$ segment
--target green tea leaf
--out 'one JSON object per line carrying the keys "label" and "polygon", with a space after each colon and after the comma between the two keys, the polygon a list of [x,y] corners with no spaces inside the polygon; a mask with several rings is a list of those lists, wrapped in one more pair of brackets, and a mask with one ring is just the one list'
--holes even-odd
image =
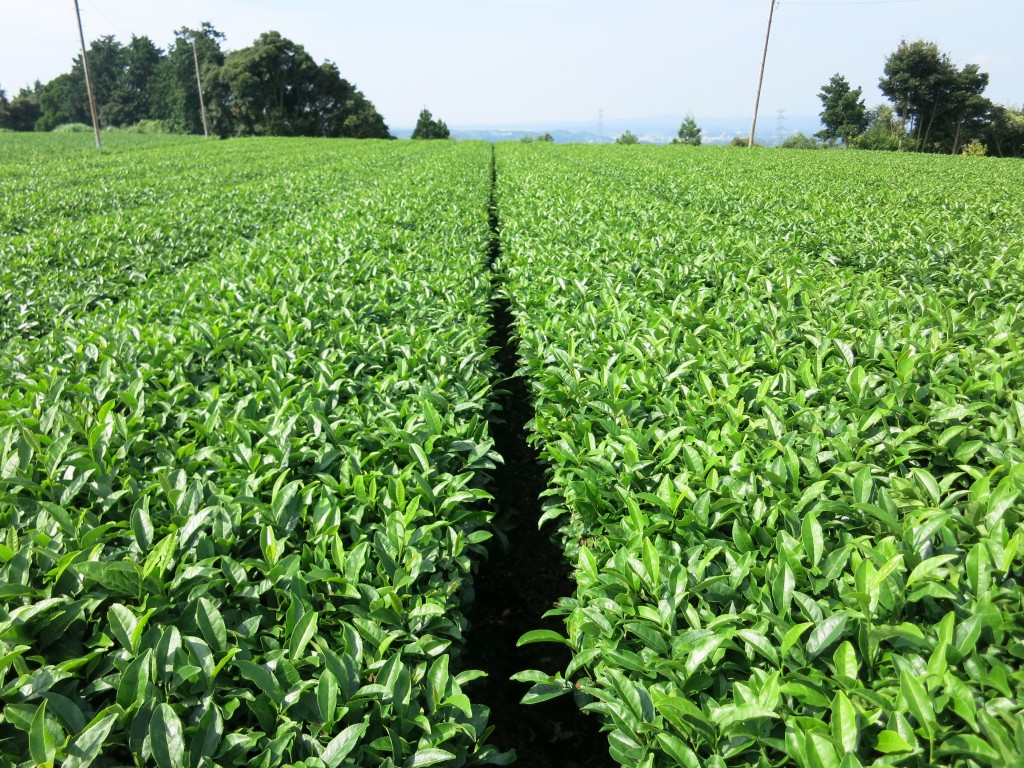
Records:
{"label": "green tea leaf", "polygon": [[859,470],[854,479],[853,489],[856,502],[862,504],[870,504],[873,490],[873,482],[871,470],[870,466],[864,466]]}
{"label": "green tea leaf", "polygon": [[805,632],[815,625],[811,622],[807,622],[792,626],[784,636],[780,646],[780,655],[784,658],[790,650]]}
{"label": "green tea leaf", "polygon": [[528,691],[522,698],[520,703],[525,705],[538,703],[558,697],[570,692],[573,690],[572,684],[567,682],[559,683],[552,683],[542,682],[534,685]]}
{"label": "green tea leaf", "polygon": [[546,642],[551,642],[563,644],[568,644],[568,640],[558,633],[552,630],[532,630],[522,635],[517,642],[517,647],[535,643]]}
{"label": "green tea leaf", "polygon": [[337,679],[329,670],[324,670],[321,674],[317,683],[316,692],[318,706],[323,722],[329,725],[334,722],[339,690]]}
{"label": "green tea leaf", "polygon": [[134,653],[136,652],[136,645],[133,639],[138,622],[137,618],[132,611],[122,604],[114,603],[108,611],[108,622],[113,636],[121,643],[122,647]]}
{"label": "green tea leaf", "polygon": [[915,749],[896,732],[891,730],[883,730],[878,737],[875,749],[883,754],[898,754],[911,752]]}
{"label": "green tea leaf", "polygon": [[844,641],[837,648],[833,655],[833,660],[835,671],[837,676],[849,680],[857,680],[859,673],[859,664],[856,652],[852,644],[848,641]]}
{"label": "green tea leaf", "polygon": [[913,570],[907,580],[906,585],[908,588],[915,583],[920,580],[926,579],[936,573],[939,569],[952,562],[957,560],[958,556],[954,554],[946,554],[933,556],[921,561]]}
{"label": "green tea leaf", "polygon": [[772,598],[779,615],[785,615],[789,612],[795,587],[795,577],[791,568],[788,563],[784,563],[782,569],[777,572],[773,580],[772,587]]}
{"label": "green tea leaf", "polygon": [[62,764],[62,768],[88,768],[99,754],[109,733],[120,713],[119,707],[105,709],[97,715],[84,731],[74,737],[68,749],[67,756]]}
{"label": "green tea leaf", "polygon": [[821,560],[824,546],[823,530],[816,517],[813,513],[809,513],[804,516],[801,526],[801,534],[805,552],[809,559],[812,567],[817,567]]}
{"label": "green tea leaf", "polygon": [[196,616],[200,631],[212,650],[216,653],[224,652],[227,644],[227,631],[222,615],[215,605],[206,598],[200,598],[197,605]]}
{"label": "green tea leaf", "polygon": [[936,756],[965,757],[976,760],[985,765],[995,766],[1003,764],[1000,754],[984,740],[973,734],[959,734],[944,739],[936,751]]}
{"label": "green tea leaf", "polygon": [[209,758],[215,755],[224,735],[223,720],[217,705],[210,703],[201,717],[189,747],[189,756],[191,765],[196,766],[202,758]]}
{"label": "green tea leaf", "polygon": [[859,733],[856,710],[844,692],[838,691],[832,703],[831,724],[833,739],[845,752],[856,752],[859,741]]}
{"label": "green tea leaf", "polygon": [[827,618],[811,632],[805,645],[805,650],[811,658],[818,656],[841,637],[845,628],[849,616],[845,613],[837,613]]}
{"label": "green tea leaf", "polygon": [[162,703],[156,709],[150,721],[149,730],[150,741],[154,760],[160,768],[183,768],[185,751],[182,725],[176,713],[170,705]]}
{"label": "green tea leaf", "polygon": [[936,723],[932,700],[920,682],[906,670],[903,670],[900,677],[900,693],[910,712],[929,738],[933,736]]}
{"label": "green tea leaf", "polygon": [[337,768],[356,746],[368,727],[368,722],[362,722],[347,727],[331,740],[321,753],[320,758],[328,768]]}
{"label": "green tea leaf", "polygon": [[45,699],[37,708],[32,720],[29,735],[30,754],[34,762],[38,765],[52,764],[56,753],[56,745],[52,735],[47,727],[46,716],[47,703]]}
{"label": "green tea leaf", "polygon": [[297,663],[302,657],[303,652],[318,630],[318,613],[314,611],[308,611],[297,621],[289,641],[289,652],[293,663]]}
{"label": "green tea leaf", "polygon": [[412,768],[422,768],[449,760],[455,759],[457,755],[451,752],[438,748],[429,748],[416,751],[411,763]]}

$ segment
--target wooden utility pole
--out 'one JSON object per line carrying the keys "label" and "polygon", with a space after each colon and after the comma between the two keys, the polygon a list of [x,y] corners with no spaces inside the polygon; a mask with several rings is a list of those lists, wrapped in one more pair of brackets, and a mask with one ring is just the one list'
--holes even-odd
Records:
{"label": "wooden utility pole", "polygon": [[101,138],[93,91],[91,84],[90,72],[88,67],[86,46],[82,26],[78,0],[74,0],[74,3],[80,36],[83,66],[90,109],[97,149],[102,151],[102,147]]}
{"label": "wooden utility pole", "polygon": [[770,0],[770,9],[760,70],[755,101],[754,111],[748,144],[748,148],[753,146],[761,93],[769,42],[774,10],[776,4],[776,0]]}
{"label": "wooden utility pole", "polygon": [[191,41],[193,50],[196,74],[201,112],[202,122],[204,130],[204,137],[208,139],[209,135],[207,119],[205,108],[202,85],[195,38],[193,37]]}

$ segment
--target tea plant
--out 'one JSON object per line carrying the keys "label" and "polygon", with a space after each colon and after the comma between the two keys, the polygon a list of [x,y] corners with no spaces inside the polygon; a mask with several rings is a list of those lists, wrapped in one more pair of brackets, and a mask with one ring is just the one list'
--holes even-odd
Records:
{"label": "tea plant", "polygon": [[547,518],[559,522],[579,588],[555,610],[565,618],[565,634],[530,632],[520,642],[567,642],[575,657],[565,672],[523,671],[527,703],[574,692],[586,709],[606,720],[612,757],[625,766],[718,766],[1002,765],[1024,760],[1022,637],[1024,410],[1022,173],[1018,164],[969,165],[931,157],[900,162],[844,152],[803,158],[714,152],[622,154],[609,147],[538,152],[504,145],[497,156],[504,280],[517,320],[522,370],[535,394],[534,436],[551,468]]}
{"label": "tea plant", "polygon": [[[282,175],[274,142],[252,142],[250,162],[266,152],[270,174],[253,188],[277,191],[276,214],[261,222],[252,209],[240,213],[260,229],[251,241],[209,239],[210,255],[120,290],[120,301],[63,315],[47,336],[13,338],[0,360],[0,765],[313,766],[403,766],[505,764],[512,758],[488,746],[487,709],[471,702],[463,688],[482,673],[457,667],[473,560],[491,534],[484,480],[495,459],[486,421],[492,408],[486,261],[490,152],[483,146],[408,147],[308,142],[287,145],[311,156],[297,176]],[[302,211],[291,207],[314,193],[319,202]],[[230,175],[232,154],[212,155]],[[316,184],[292,197],[289,184]]]}

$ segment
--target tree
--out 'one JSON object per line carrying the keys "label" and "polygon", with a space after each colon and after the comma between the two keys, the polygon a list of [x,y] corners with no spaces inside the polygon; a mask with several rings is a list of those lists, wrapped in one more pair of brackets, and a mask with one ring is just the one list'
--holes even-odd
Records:
{"label": "tree", "polygon": [[554,142],[555,140],[552,134],[548,132],[546,132],[536,137],[536,141],[541,142]]}
{"label": "tree", "polygon": [[213,72],[210,80],[211,112],[218,112],[225,125],[230,124],[234,135],[312,136],[318,123],[317,106],[320,72],[316,63],[304,48],[273,30],[260,35],[252,45],[227,54],[222,66]]}
{"label": "tree", "polygon": [[1024,108],[1018,109],[1002,105],[995,105],[990,112],[990,119],[984,130],[984,141],[988,155],[1003,157],[1024,157]]}
{"label": "tree", "polygon": [[672,140],[672,144],[685,144],[695,146],[699,146],[702,142],[702,130],[697,124],[692,114],[687,114],[678,131],[678,137]]}
{"label": "tree", "polygon": [[317,85],[316,120],[314,135],[326,137],[370,138],[393,139],[384,120],[363,93],[341,76],[337,66],[328,60],[320,66]]}
{"label": "tree", "polygon": [[252,45],[226,55],[223,66],[211,70],[209,85],[211,113],[215,130],[222,135],[309,136],[365,138],[391,138],[382,117],[360,91],[341,77],[337,66],[329,61],[319,66],[303,47],[273,30],[262,34]]}
{"label": "tree", "polygon": [[418,140],[423,139],[427,140],[432,139],[448,139],[450,135],[449,129],[443,121],[433,119],[429,110],[424,108],[421,112],[411,138]]}
{"label": "tree", "polygon": [[203,127],[192,42],[194,40],[205,92],[212,73],[224,63],[224,54],[220,46],[226,36],[207,22],[203,22],[199,29],[181,28],[175,32],[175,38],[155,73],[155,88],[151,118],[163,120],[172,132],[199,134],[203,132]]}
{"label": "tree", "polygon": [[814,135],[825,141],[831,143],[840,140],[849,145],[853,138],[864,132],[868,126],[868,115],[862,95],[862,88],[852,89],[846,79],[837,73],[821,89],[819,96],[823,107],[820,116],[824,129]]}
{"label": "tree", "polygon": [[909,123],[909,137],[918,151],[946,151],[953,152],[980,132],[985,116],[992,105],[982,95],[990,78],[973,63],[959,70],[948,55],[940,51],[935,43],[922,40],[909,43],[904,40],[887,59],[879,87],[893,104],[897,116]]}
{"label": "tree", "polygon": [[121,76],[108,100],[99,105],[101,122],[107,125],[122,126],[129,126],[154,116],[155,95],[158,90],[158,72],[164,53],[147,36],[139,37],[133,35],[130,43],[123,48],[123,68]]}
{"label": "tree", "polygon": [[43,86],[37,81],[32,89],[22,87],[18,94],[11,99],[6,108],[6,118],[3,126],[14,131],[32,131],[37,129],[37,124],[41,116],[40,101],[40,93]]}
{"label": "tree", "polygon": [[636,144],[639,142],[639,138],[628,129],[615,139],[615,143],[626,145]]}
{"label": "tree", "polygon": [[[112,36],[104,36],[92,42],[88,50],[90,75],[100,123],[109,126],[127,126],[152,116],[153,107],[152,98],[157,89],[156,74],[163,53],[147,38],[134,36],[129,46],[124,46]],[[50,130],[62,124],[91,121],[82,59],[80,55],[75,58],[70,72],[58,76],[42,87],[39,100],[41,111],[38,128],[42,130]]]}
{"label": "tree", "polygon": [[990,113],[992,119],[986,128],[986,138],[989,155],[1024,157],[1024,107],[1019,109],[1002,105],[995,105]]}
{"label": "tree", "polygon": [[8,102],[5,91],[0,86],[0,130],[7,129],[8,109],[9,102]]}
{"label": "tree", "polygon": [[73,68],[72,72],[59,75],[42,86],[36,103],[39,108],[39,115],[35,126],[37,130],[48,131],[67,123],[86,123],[91,121],[86,88],[83,74]]}

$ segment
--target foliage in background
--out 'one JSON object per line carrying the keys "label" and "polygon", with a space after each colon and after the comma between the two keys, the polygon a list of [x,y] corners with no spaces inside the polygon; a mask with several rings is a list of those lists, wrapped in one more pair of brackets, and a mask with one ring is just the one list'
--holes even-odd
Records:
{"label": "foliage in background", "polygon": [[815,138],[806,136],[801,132],[797,132],[784,140],[780,147],[787,149],[818,149],[823,146]]}
{"label": "foliage in background", "polygon": [[984,157],[986,154],[986,148],[984,144],[978,141],[973,141],[966,145],[965,145],[961,153],[963,156]]}
{"label": "foliage in background", "polygon": [[229,53],[221,66],[212,72],[209,84],[212,123],[215,131],[222,135],[305,136],[367,138],[390,138],[389,132],[381,117],[363,95],[342,78],[336,66],[329,61],[319,66],[301,46],[273,31],[262,34],[251,46]]}
{"label": "foliage in background", "polygon": [[422,109],[411,137],[413,139],[422,140],[446,139],[450,138],[450,133],[446,124],[439,119],[434,119],[431,113],[427,108]]}
{"label": "foliage in background", "polygon": [[868,127],[864,132],[851,140],[850,146],[860,149],[887,151],[898,151],[904,149],[904,140],[906,136],[905,125],[896,115],[892,107],[882,104],[868,112]]}
{"label": "foliage in background", "polygon": [[917,150],[956,154],[964,144],[980,132],[991,105],[982,95],[989,82],[988,74],[980,71],[978,64],[969,64],[958,70],[950,56],[940,50],[935,43],[919,40],[909,43],[904,40],[886,60],[883,77],[879,80],[879,88],[890,100],[898,116],[909,122],[908,134]]}
{"label": "foliage in background", "polygon": [[692,114],[687,114],[678,131],[678,136],[672,140],[672,144],[685,144],[693,146],[699,146],[702,142],[702,130],[698,125]]}
{"label": "foliage in background", "polygon": [[984,143],[987,154],[1004,157],[1024,157],[1024,110],[994,104],[983,95],[990,76],[973,63],[958,69],[947,53],[941,51],[933,41],[904,41],[887,57],[879,87],[891,103],[866,111],[860,89],[850,89],[849,83],[838,72],[821,90],[823,130],[816,135],[826,141],[841,140],[850,147],[891,151],[900,150],[958,154],[970,143]]}
{"label": "foliage in background", "polygon": [[[133,36],[127,46],[107,35],[89,44],[88,58],[100,123],[104,127],[128,127],[145,120],[159,120],[173,132],[198,134],[203,132],[195,63],[197,58],[213,129],[221,135],[273,135],[366,138],[391,138],[387,126],[370,101],[341,75],[334,63],[316,64],[303,47],[273,31],[262,34],[251,46],[225,54],[221,47],[225,36],[206,22],[198,29],[182,28],[176,31],[173,41],[165,53],[147,37]],[[0,112],[0,126],[20,130],[49,130],[66,123],[91,123],[81,54],[76,56],[70,71],[31,91],[24,90]]]}
{"label": "foliage in background", "polygon": [[984,138],[987,150],[987,154],[1002,157],[1024,157],[1024,108],[1018,109],[1001,105],[994,105],[991,114],[991,120],[987,125],[984,131]]}
{"label": "foliage in background", "polygon": [[639,138],[629,130],[627,129],[615,139],[615,144],[626,145],[630,145],[639,143]]}
{"label": "foliage in background", "polygon": [[38,82],[31,88],[22,87],[9,101],[5,94],[0,100],[0,129],[21,132],[34,130],[36,124],[42,114],[39,101],[39,96],[42,86]]}
{"label": "foliage in background", "polygon": [[822,140],[830,143],[840,141],[849,146],[853,138],[861,134],[868,128],[869,122],[868,113],[863,100],[861,88],[852,89],[846,79],[837,73],[833,75],[828,84],[822,86],[819,96],[823,108],[820,114],[821,122],[826,127],[815,135]]}

